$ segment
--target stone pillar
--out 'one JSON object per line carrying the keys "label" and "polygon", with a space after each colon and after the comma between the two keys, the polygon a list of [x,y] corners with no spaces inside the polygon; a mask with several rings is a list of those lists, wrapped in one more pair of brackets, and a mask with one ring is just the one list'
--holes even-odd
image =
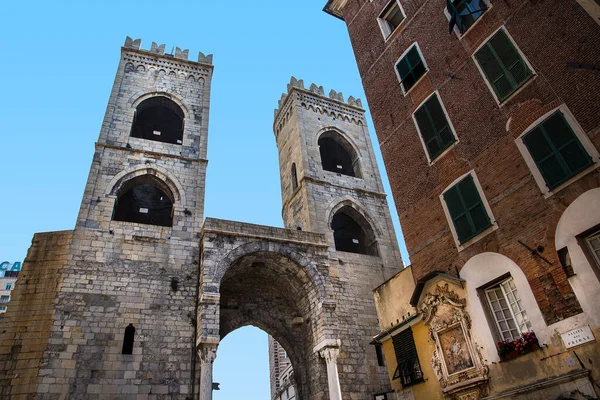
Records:
{"label": "stone pillar", "polygon": [[338,373],[337,363],[337,359],[339,355],[339,348],[335,347],[327,347],[319,351],[320,356],[324,358],[326,362],[327,367],[327,371],[329,394],[329,400],[342,400],[341,390],[339,378]]}
{"label": "stone pillar", "polygon": [[204,343],[199,346],[198,350],[200,359],[200,381],[199,400],[212,400],[213,382],[212,371],[213,373],[213,363],[216,357],[217,345],[215,344],[206,344]]}

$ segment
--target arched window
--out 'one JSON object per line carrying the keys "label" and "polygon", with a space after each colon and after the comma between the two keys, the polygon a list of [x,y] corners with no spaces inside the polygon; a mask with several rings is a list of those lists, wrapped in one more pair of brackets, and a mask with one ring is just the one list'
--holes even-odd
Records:
{"label": "arched window", "polygon": [[372,228],[363,216],[350,206],[345,206],[338,211],[333,217],[331,227],[334,232],[335,247],[337,251],[341,251],[376,256],[378,255],[376,239]]}
{"label": "arched window", "polygon": [[297,164],[293,163],[291,168],[291,172],[292,188],[294,191],[298,186],[298,181],[297,176],[296,165]]}
{"label": "arched window", "polygon": [[167,186],[157,178],[152,175],[143,175],[132,179],[124,184],[122,188],[119,190],[113,215],[113,220],[163,226],[172,226],[173,202],[173,196]]}
{"label": "arched window", "polygon": [[122,352],[122,354],[132,354],[134,341],[135,331],[135,327],[130,323],[125,329],[123,341]]}
{"label": "arched window", "polygon": [[141,102],[136,109],[131,132],[131,136],[134,137],[174,144],[182,144],[184,125],[184,114],[181,108],[174,101],[162,96],[155,96]]}
{"label": "arched window", "polygon": [[350,143],[338,133],[334,131],[328,131],[321,135],[318,142],[323,170],[339,173],[345,175],[356,177],[361,177],[359,165],[358,156],[356,152]]}

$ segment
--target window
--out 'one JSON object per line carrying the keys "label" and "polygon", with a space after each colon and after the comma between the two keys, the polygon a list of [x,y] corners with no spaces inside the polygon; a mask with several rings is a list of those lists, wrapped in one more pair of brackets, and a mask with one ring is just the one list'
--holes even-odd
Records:
{"label": "window", "polygon": [[134,341],[135,331],[135,327],[130,323],[125,329],[122,350],[122,354],[126,354],[128,355],[132,354]]}
{"label": "window", "polygon": [[375,344],[376,356],[377,356],[378,366],[385,366],[384,357],[381,344]]}
{"label": "window", "polygon": [[522,140],[541,174],[548,188],[552,190],[592,164],[593,160],[583,146],[561,112],[557,111],[523,136]]}
{"label": "window", "polygon": [[359,166],[359,158],[357,153],[352,146],[342,135],[337,132],[332,130],[324,133],[318,138],[318,143],[322,166],[323,170],[338,173],[344,175],[361,178]]}
{"label": "window", "polygon": [[427,67],[422,57],[417,44],[414,44],[399,60],[396,65],[396,69],[398,77],[401,83],[401,86],[405,94],[412,88],[427,71]]}
{"label": "window", "polygon": [[383,35],[385,39],[389,38],[390,36],[395,30],[405,19],[405,15],[403,10],[398,0],[391,0],[386,6],[378,18],[378,22]]}
{"label": "window", "polygon": [[598,267],[599,265],[600,267],[600,231],[597,231],[585,239],[589,249]]}
{"label": "window", "polygon": [[151,174],[136,177],[127,182],[119,191],[113,215],[113,220],[163,226],[172,226],[173,204],[172,196],[170,191],[166,184]]}
{"label": "window", "polygon": [[409,328],[392,337],[392,340],[397,361],[397,366],[392,379],[401,379],[402,386],[408,386],[423,381],[423,374],[421,369],[411,328]]}
{"label": "window", "polygon": [[298,181],[297,176],[296,165],[297,164],[293,163],[291,168],[291,172],[292,188],[294,191],[298,186]]}
{"label": "window", "polygon": [[155,96],[141,102],[136,108],[131,132],[131,136],[144,139],[174,144],[182,144],[184,127],[184,114],[180,106],[165,96]]}
{"label": "window", "polygon": [[435,93],[427,100],[415,111],[414,116],[416,123],[424,145],[428,154],[430,162],[438,156],[446,149],[456,141],[455,135],[447,117],[444,109],[437,95]]}
{"label": "window", "polygon": [[486,11],[488,7],[484,0],[452,0],[454,1],[447,0],[447,8],[450,15],[450,32],[456,26],[461,34],[464,34],[479,18]]}
{"label": "window", "polygon": [[361,214],[349,206],[343,206],[334,216],[332,220],[331,227],[333,231],[336,251],[341,251],[376,256],[378,255],[376,238],[370,225]]}
{"label": "window", "polygon": [[500,29],[474,54],[475,58],[485,77],[491,86],[500,103],[505,100],[534,75],[533,73],[505,31]]}
{"label": "window", "polygon": [[6,311],[7,307],[5,306],[0,306],[0,311]]}
{"label": "window", "polygon": [[3,296],[0,296],[0,303],[8,303],[10,299],[10,296],[5,295],[1,295]]}
{"label": "window", "polygon": [[462,244],[493,225],[478,190],[472,175],[470,174],[445,192],[443,196],[459,242]]}
{"label": "window", "polygon": [[7,283],[5,287],[5,290],[11,290],[12,288],[12,283]]}
{"label": "window", "polygon": [[516,287],[513,278],[511,277],[491,287],[484,290],[490,311],[494,319],[501,340],[506,341],[512,341],[520,338],[522,332],[527,332],[532,330],[532,326],[524,309]]}

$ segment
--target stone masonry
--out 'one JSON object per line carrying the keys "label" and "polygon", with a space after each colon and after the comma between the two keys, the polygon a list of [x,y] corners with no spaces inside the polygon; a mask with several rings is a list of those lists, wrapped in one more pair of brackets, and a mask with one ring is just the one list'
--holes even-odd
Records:
{"label": "stone masonry", "polygon": [[[326,97],[321,86],[307,89],[293,77],[275,112],[274,131],[279,152],[285,229],[207,218],[203,214],[212,56],[199,55],[198,62],[188,60],[188,51],[177,48],[174,55],[164,54],[164,46],[153,43],[150,50],[140,50],[141,40],[126,39],[74,231],[36,234],[23,267],[22,277],[0,335],[0,397],[19,399],[212,399],[212,367],[221,339],[237,328],[250,324],[265,330],[286,349],[293,366],[299,400],[365,400],[390,388],[385,367],[378,366],[375,350],[368,344],[379,331],[372,290],[398,271],[402,263],[360,101],[333,91]],[[119,220],[116,211],[126,195],[134,187],[152,187],[172,202],[172,226]],[[145,108],[139,106],[149,98],[155,104],[172,104],[183,114],[181,143],[167,143],[151,138],[133,137],[133,127]],[[356,177],[325,171],[319,152],[320,137],[335,138],[351,157]],[[342,212],[363,235],[351,242],[369,246],[369,253],[338,251],[332,220]],[[137,203],[135,212],[146,214],[155,212]],[[293,162],[295,183],[290,182]]]}

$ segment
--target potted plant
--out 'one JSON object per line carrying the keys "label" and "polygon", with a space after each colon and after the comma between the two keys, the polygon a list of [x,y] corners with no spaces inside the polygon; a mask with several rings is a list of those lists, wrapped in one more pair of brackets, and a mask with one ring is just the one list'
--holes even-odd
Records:
{"label": "potted plant", "polygon": [[516,357],[520,354],[519,353],[516,348],[515,342],[513,341],[502,341],[498,342],[498,353],[502,360],[506,360],[511,359]]}

